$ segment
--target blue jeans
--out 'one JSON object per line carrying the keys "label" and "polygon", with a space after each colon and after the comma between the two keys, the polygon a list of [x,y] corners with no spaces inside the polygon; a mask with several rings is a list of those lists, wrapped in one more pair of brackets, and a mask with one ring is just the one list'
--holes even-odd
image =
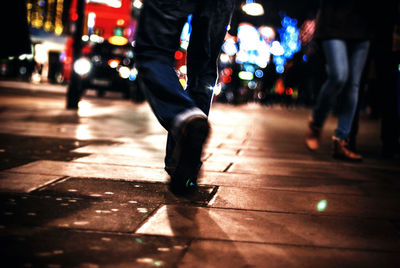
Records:
{"label": "blue jeans", "polygon": [[323,85],[317,99],[313,112],[313,121],[316,126],[322,127],[335,101],[339,103],[338,120],[338,124],[334,134],[338,138],[342,140],[347,139],[350,132],[353,119],[357,108],[359,87],[361,77],[367,57],[370,41],[347,41],[336,39],[322,41],[322,45],[327,64],[327,79]]}
{"label": "blue jeans", "polygon": [[[165,162],[166,167],[173,165],[172,152],[175,146],[175,138],[173,134],[175,130],[176,120],[181,114],[201,113],[206,117],[209,112],[214,88],[217,78],[217,61],[230,20],[235,0],[204,0],[200,1],[190,0],[145,0],[140,16],[139,25],[136,35],[135,54],[138,71],[138,82],[159,122],[168,132],[168,137]],[[174,55],[179,48],[181,31],[190,13],[192,16],[192,30],[187,53],[187,69],[188,85],[186,89],[181,86],[174,67],[175,62]]]}

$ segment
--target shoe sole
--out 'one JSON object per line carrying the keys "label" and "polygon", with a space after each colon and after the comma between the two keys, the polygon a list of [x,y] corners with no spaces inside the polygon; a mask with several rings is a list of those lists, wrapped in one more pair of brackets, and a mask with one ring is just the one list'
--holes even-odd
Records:
{"label": "shoe sole", "polygon": [[174,156],[177,160],[177,164],[173,176],[171,176],[171,188],[173,188],[175,192],[186,192],[196,187],[199,168],[203,147],[209,135],[210,127],[206,118],[202,117],[196,117],[189,120],[182,129],[182,136],[178,142],[174,152]]}
{"label": "shoe sole", "polygon": [[349,162],[362,162],[363,160],[363,158],[349,158],[345,156],[333,154],[332,156],[334,159],[341,160]]}

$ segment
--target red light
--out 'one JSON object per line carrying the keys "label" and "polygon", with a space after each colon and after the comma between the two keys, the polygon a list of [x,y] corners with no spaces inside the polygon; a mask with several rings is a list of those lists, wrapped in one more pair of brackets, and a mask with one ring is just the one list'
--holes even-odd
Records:
{"label": "red light", "polygon": [[233,72],[231,68],[227,67],[229,68],[226,68],[223,70],[224,74],[228,76],[232,74],[232,72]]}
{"label": "red light", "polygon": [[78,14],[77,13],[73,13],[71,16],[72,21],[76,21],[78,18]]}
{"label": "red light", "polygon": [[84,46],[82,49],[82,53],[85,54],[89,54],[91,51],[91,46]]}
{"label": "red light", "polygon": [[222,82],[226,84],[231,83],[231,77],[229,76],[224,76],[222,80],[224,81]]}
{"label": "red light", "polygon": [[292,95],[293,91],[293,89],[289,87],[289,88],[286,89],[286,95]]}
{"label": "red light", "polygon": [[72,62],[72,57],[70,56],[66,56],[64,60],[64,63],[67,64],[71,64]]}
{"label": "red light", "polygon": [[181,60],[183,57],[183,52],[182,52],[178,50],[178,51],[175,52],[175,56],[174,56],[176,60]]}

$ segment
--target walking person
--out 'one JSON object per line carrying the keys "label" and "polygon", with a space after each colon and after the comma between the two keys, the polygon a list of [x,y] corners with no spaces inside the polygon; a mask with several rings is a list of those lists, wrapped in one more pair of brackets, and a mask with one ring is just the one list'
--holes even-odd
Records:
{"label": "walking person", "polygon": [[[217,61],[230,20],[235,0],[145,0],[140,16],[135,45],[136,63],[139,72],[138,77],[138,82],[159,122],[168,132],[165,161],[165,169],[170,176],[170,188],[174,193],[181,194],[191,193],[196,189],[198,176],[201,166],[201,158],[203,147],[210,133],[208,118],[214,88],[217,78]],[[174,53],[179,49],[181,32],[189,14],[192,14],[191,26],[192,30],[187,53],[187,89],[182,88],[174,68]]]}
{"label": "walking person", "polygon": [[361,77],[368,54],[371,36],[373,32],[372,25],[374,21],[372,16],[373,12],[373,3],[357,0],[338,0],[334,1],[326,0],[321,0],[320,6],[316,21],[316,25],[315,38],[320,42],[325,57],[327,68],[327,78],[320,91],[309,122],[305,141],[308,148],[313,151],[319,149],[320,138],[323,125],[333,105],[336,101],[339,106],[338,113],[338,121],[336,129],[332,138],[333,148],[333,157],[346,160],[358,161],[362,161],[362,156],[350,150],[347,141],[357,106],[358,100],[358,94]]}

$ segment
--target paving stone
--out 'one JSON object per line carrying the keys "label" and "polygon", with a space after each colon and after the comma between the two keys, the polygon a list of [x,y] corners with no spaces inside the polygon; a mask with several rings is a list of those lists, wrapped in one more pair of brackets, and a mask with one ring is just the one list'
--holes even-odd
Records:
{"label": "paving stone", "polygon": [[229,169],[228,172],[243,173],[273,175],[308,177],[311,178],[327,178],[325,177],[335,178],[357,180],[366,180],[370,179],[369,177],[359,173],[357,170],[346,170],[338,169],[332,170],[321,168],[316,167],[304,169],[306,168],[299,166],[275,167],[254,164],[238,162],[233,164]]}
{"label": "paving stone", "polygon": [[3,227],[18,226],[42,226],[64,228],[72,228],[107,231],[128,232],[133,232],[144,219],[152,213],[160,204],[171,203],[206,205],[213,195],[213,188],[207,187],[201,188],[199,194],[191,198],[179,198],[170,193],[165,184],[149,184],[126,182],[113,182],[108,180],[79,178],[69,178],[26,195],[14,195],[6,194],[0,195],[0,204],[2,213],[0,223]]}
{"label": "paving stone", "polygon": [[219,267],[223,268],[238,267],[274,267],[278,268],[285,267],[373,267],[396,267],[400,266],[400,255],[396,252],[368,251],[335,249],[329,248],[280,245],[224,241],[195,240],[190,245],[182,261],[180,262],[179,267],[192,267],[196,268],[209,267]]}
{"label": "paving stone", "polygon": [[329,247],[347,249],[372,250],[382,250],[400,252],[400,236],[389,221],[357,218],[305,215],[239,210],[235,210],[167,205],[162,207],[138,229],[136,233],[141,234],[173,236],[246,242],[257,242],[303,246]]}
{"label": "paving stone", "polygon": [[189,243],[187,239],[178,238],[145,236],[116,233],[109,233],[89,232],[80,230],[37,228],[19,229],[3,231],[0,233],[2,250],[0,254],[3,264],[7,264],[10,267],[125,267],[176,267],[186,250]]}
{"label": "paving stone", "polygon": [[27,193],[36,189],[52,182],[60,178],[59,176],[50,175],[30,174],[23,174],[4,172],[0,172],[0,192],[16,192]]}
{"label": "paving stone", "polygon": [[123,155],[96,154],[92,154],[85,157],[81,157],[74,160],[71,162],[82,163],[94,163],[111,165],[132,166],[136,166],[153,168],[164,169],[164,155],[154,154],[136,154],[131,156]]}
{"label": "paving stone", "polygon": [[95,197],[110,200],[116,200],[122,202],[126,202],[130,204],[142,203],[157,204],[164,204],[181,203],[194,204],[204,206],[210,201],[216,191],[216,187],[210,186],[200,186],[197,194],[185,197],[178,197],[170,192],[167,185],[163,183],[149,183],[125,181],[115,181],[107,179],[71,177],[42,188],[33,194],[48,195],[57,195],[84,196]]}
{"label": "paving stone", "polygon": [[45,160],[41,161],[36,161],[29,164],[7,170],[8,172],[19,173],[41,174],[46,175],[68,176],[104,178],[119,180],[146,181],[151,182],[167,182],[168,179],[164,169],[158,168],[150,168],[133,166],[103,165],[105,164],[80,163],[56,161],[48,161]]}
{"label": "paving stone", "polygon": [[[69,161],[75,158],[88,155],[86,154],[76,153],[70,151],[80,146],[84,146],[91,143],[99,143],[99,141],[78,141],[73,139],[33,137],[0,133],[0,170],[3,170],[22,165],[31,162],[39,160],[58,160]],[[103,141],[103,143],[110,144],[110,142]]]}
{"label": "paving stone", "polygon": [[125,145],[104,146],[100,145],[91,145],[79,148],[73,151],[79,153],[98,153],[108,155],[118,155],[135,156],[144,155],[144,157],[155,155],[164,155],[165,147],[164,143],[157,146],[157,144],[143,144],[137,143],[139,144],[131,145],[133,144]]}
{"label": "paving stone", "polygon": [[348,194],[374,197],[398,197],[400,190],[400,181],[388,180],[383,179],[374,181],[355,180],[334,178],[330,177],[314,178],[294,176],[268,175],[246,174],[227,172],[219,172],[205,171],[199,181],[200,184],[238,187],[247,187],[263,189],[267,189],[284,190],[305,192],[326,193]]}
{"label": "paving stone", "polygon": [[209,205],[213,207],[223,208],[244,209],[253,210],[307,214],[318,215],[329,215],[371,218],[400,219],[400,208],[398,205],[400,202],[400,196],[374,198],[339,194],[327,194],[293,191],[271,190],[255,188],[219,187],[219,188],[213,203]]}
{"label": "paving stone", "polygon": [[139,202],[135,203],[123,202],[118,202],[108,199],[104,199],[93,197],[75,195],[71,196],[61,195],[43,195],[45,196],[29,195],[16,196],[4,195],[0,195],[1,215],[1,224],[5,230],[10,227],[39,226],[73,229],[83,229],[103,231],[126,232],[133,232],[137,227],[157,206],[157,204]]}

